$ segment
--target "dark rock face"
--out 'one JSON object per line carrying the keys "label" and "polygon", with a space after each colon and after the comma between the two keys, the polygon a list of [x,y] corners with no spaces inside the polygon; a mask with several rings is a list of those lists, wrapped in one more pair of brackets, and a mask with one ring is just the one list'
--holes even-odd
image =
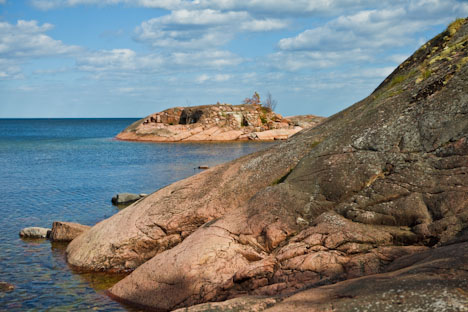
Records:
{"label": "dark rock face", "polygon": [[[70,261],[87,268],[138,267],[135,271],[109,290],[114,297],[159,309],[166,310],[212,301],[220,301],[245,295],[277,296],[293,294],[304,288],[316,287],[352,278],[392,271],[397,278],[394,282],[385,280],[389,288],[405,284],[420,267],[434,273],[433,277],[416,276],[422,283],[447,280],[446,289],[457,303],[463,301],[454,292],[465,284],[461,282],[467,263],[465,247],[468,213],[468,20],[460,20],[421,48],[393,72],[368,98],[329,118],[317,127],[303,131],[279,146],[214,168],[160,190],[126,210],[99,224],[71,244],[68,251]],[[319,304],[335,299],[345,311],[348,296],[354,296],[358,279],[337,284],[311,294],[308,305],[315,308],[313,298],[324,299]],[[363,295],[370,303],[372,287],[382,294],[388,290],[375,288],[380,276],[362,278],[369,286]],[[437,266],[446,253],[451,255],[444,266]],[[434,262],[425,262],[419,255],[434,257]],[[124,264],[126,258],[139,259],[128,266]],[[144,243],[151,248],[151,252],[137,246]],[[136,246],[132,250],[126,245],[131,239]],[[112,237],[111,244],[101,240],[107,236]],[[450,266],[456,271],[453,276],[448,270]],[[418,298],[413,304],[423,307]],[[344,290],[338,285],[352,285]],[[455,238],[459,244],[441,247],[453,243]]]}
{"label": "dark rock face", "polygon": [[130,204],[135,202],[147,195],[143,194],[139,194],[125,193],[120,193],[111,198],[111,202],[115,205]]}

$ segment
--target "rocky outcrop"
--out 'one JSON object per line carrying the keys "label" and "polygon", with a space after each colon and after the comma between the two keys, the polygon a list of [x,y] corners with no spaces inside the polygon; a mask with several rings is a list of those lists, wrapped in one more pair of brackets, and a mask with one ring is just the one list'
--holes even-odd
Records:
{"label": "rocky outcrop", "polygon": [[132,203],[137,201],[146,196],[147,196],[147,194],[143,194],[123,193],[119,193],[112,197],[111,202],[115,205],[131,204]]}
{"label": "rocky outcrop", "polygon": [[146,117],[136,122],[117,135],[117,139],[126,140],[163,142],[200,141],[224,141],[247,140],[258,140],[265,141],[286,139],[305,128],[309,128],[318,125],[324,118],[311,115],[301,116],[295,116],[290,119],[285,118],[260,105],[250,104],[239,105],[217,104],[211,105],[188,107],[175,107]]}
{"label": "rocky outcrop", "polygon": [[[329,118],[319,126],[306,130],[271,148],[210,169],[160,190],[97,225],[71,243],[67,249],[68,259],[71,264],[90,270],[136,270],[108,290],[114,298],[162,310],[169,310],[212,301],[221,301],[246,295],[265,296],[290,296],[306,288],[325,289],[306,295],[310,306],[314,307],[313,297],[345,303],[353,294],[353,279],[370,276],[361,280],[369,286],[363,293],[364,300],[371,300],[371,291],[380,279],[371,280],[371,275],[394,271],[395,281],[383,278],[388,287],[402,285],[421,268],[430,268],[435,275],[417,276],[422,282],[452,280],[445,289],[451,295],[462,283],[456,274],[466,269],[466,257],[454,256],[444,264],[443,256],[466,249],[468,217],[468,21],[462,19],[422,47],[395,70],[368,98]],[[336,289],[316,288],[328,284],[338,285]],[[428,262],[423,257],[435,258]],[[335,283],[349,279],[345,284]]]}
{"label": "rocky outcrop", "polygon": [[29,228],[25,228],[20,231],[19,236],[25,238],[49,238],[51,231],[51,229],[39,227],[27,227]]}
{"label": "rocky outcrop", "polygon": [[91,228],[90,226],[83,225],[76,223],[55,221],[57,222],[53,222],[50,238],[53,241],[71,241],[83,233]]}

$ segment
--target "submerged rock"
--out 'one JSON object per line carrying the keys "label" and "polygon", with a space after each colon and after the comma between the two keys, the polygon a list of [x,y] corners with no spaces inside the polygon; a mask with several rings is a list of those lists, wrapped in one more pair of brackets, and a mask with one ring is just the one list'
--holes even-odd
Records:
{"label": "submerged rock", "polygon": [[27,227],[29,228],[25,228],[20,231],[19,236],[25,238],[46,238],[50,237],[51,229],[39,227]]}
{"label": "submerged rock", "polygon": [[146,196],[148,195],[144,194],[140,194],[124,193],[120,193],[111,198],[113,199],[111,200],[114,205],[129,204],[130,204],[137,201]]}
{"label": "submerged rock", "polygon": [[[389,287],[404,285],[421,268],[432,268],[426,280],[420,274],[421,286],[430,291],[429,283],[450,280],[447,292],[462,290],[466,257],[451,256],[446,267],[442,256],[464,251],[467,245],[440,247],[454,242],[465,244],[467,237],[463,234],[468,225],[468,115],[468,21],[463,20],[422,47],[395,70],[368,98],[329,118],[317,127],[306,130],[273,147],[219,166],[161,189],[125,210],[98,224],[71,242],[67,249],[68,261],[73,265],[94,270],[135,270],[109,290],[114,298],[157,309],[168,310],[248,295],[263,296],[291,296],[300,290],[392,271],[401,278],[392,283],[384,278]],[[343,303],[340,310],[346,310],[347,296],[358,296],[344,286],[343,290],[312,293],[305,305],[315,308],[313,300],[323,298],[327,304],[332,300]],[[370,300],[378,282],[378,276],[363,294]],[[416,307],[425,308],[423,301],[415,301]],[[456,303],[463,297],[453,295]],[[357,289],[355,283],[349,289]]]}
{"label": "submerged rock", "polygon": [[12,291],[16,288],[13,285],[5,282],[0,282],[0,292],[7,292]]}
{"label": "submerged rock", "polygon": [[55,221],[57,222],[53,222],[51,233],[49,238],[54,241],[71,241],[75,238],[91,228],[90,226],[82,225],[77,223],[67,222]]}

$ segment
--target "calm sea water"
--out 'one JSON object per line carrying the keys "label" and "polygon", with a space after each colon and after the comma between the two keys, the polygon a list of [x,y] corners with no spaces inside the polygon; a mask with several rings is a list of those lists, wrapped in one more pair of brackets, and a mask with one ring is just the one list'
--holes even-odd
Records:
{"label": "calm sea water", "polygon": [[104,294],[104,290],[122,277],[102,274],[80,274],[73,272],[67,265],[64,258],[65,244],[52,244],[46,240],[21,240],[18,235],[21,228],[30,226],[51,227],[52,221],[70,221],[91,225],[118,212],[118,208],[112,206],[110,200],[113,195],[119,192],[150,193],[166,185],[199,172],[195,168],[201,165],[215,165],[267,147],[268,143],[179,144],[136,143],[116,141],[112,137],[136,119],[52,119],[22,120],[0,119],[0,281],[11,283],[16,287],[13,292],[0,292],[0,311],[79,311],[88,310],[123,311],[131,309],[111,300]]}

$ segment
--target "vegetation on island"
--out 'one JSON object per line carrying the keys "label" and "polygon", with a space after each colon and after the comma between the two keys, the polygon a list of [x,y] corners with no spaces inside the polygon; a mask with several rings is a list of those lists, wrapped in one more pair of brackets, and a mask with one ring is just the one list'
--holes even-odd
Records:
{"label": "vegetation on island", "polygon": [[245,98],[242,103],[242,104],[255,105],[259,105],[263,108],[268,112],[272,112],[276,109],[278,102],[272,96],[270,92],[267,92],[266,98],[263,103],[262,101],[261,101],[259,93],[255,91],[251,98]]}

